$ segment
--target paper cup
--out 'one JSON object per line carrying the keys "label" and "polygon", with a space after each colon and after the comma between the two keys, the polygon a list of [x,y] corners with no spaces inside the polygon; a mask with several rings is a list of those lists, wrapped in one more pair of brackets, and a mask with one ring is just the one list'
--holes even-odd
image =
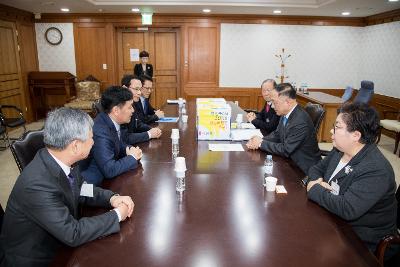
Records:
{"label": "paper cup", "polygon": [[182,117],[182,121],[183,123],[187,123],[188,119],[188,115],[183,115]]}
{"label": "paper cup", "polygon": [[269,176],[265,178],[265,183],[267,192],[268,191],[274,191],[276,190],[277,178]]}

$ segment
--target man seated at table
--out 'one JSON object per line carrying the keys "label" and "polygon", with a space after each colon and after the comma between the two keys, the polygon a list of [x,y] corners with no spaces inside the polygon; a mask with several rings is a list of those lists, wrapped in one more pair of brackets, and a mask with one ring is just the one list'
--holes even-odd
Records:
{"label": "man seated at table", "polygon": [[253,112],[248,112],[247,117],[248,121],[252,123],[255,127],[263,131],[263,134],[267,135],[272,132],[276,129],[279,123],[280,117],[276,113],[274,108],[273,108],[270,94],[274,89],[277,85],[273,79],[268,79],[262,82],[261,89],[262,95],[265,101],[266,101],[264,107],[256,114]]}
{"label": "man seated at table", "polygon": [[132,94],[128,89],[117,86],[111,86],[103,93],[100,101],[104,111],[99,113],[94,120],[93,132],[94,136],[94,144],[91,150],[88,158],[80,163],[82,175],[88,183],[99,185],[104,178],[109,179],[119,175],[129,170],[137,168],[138,162],[142,156],[142,151],[137,147],[128,146],[125,141],[126,133],[126,129],[121,128],[121,124],[129,123],[133,112],[132,103]]}
{"label": "man seated at table", "polygon": [[271,96],[277,115],[281,116],[277,129],[273,132],[263,138],[255,136],[248,141],[247,146],[250,149],[260,149],[266,152],[290,158],[306,174],[310,167],[316,164],[321,158],[320,152],[315,133],[313,123],[307,113],[297,104],[296,97],[296,92],[290,83],[281,83],[272,92]]}
{"label": "man seated at table", "polygon": [[140,112],[135,108],[135,103],[140,103],[141,92],[142,84],[141,80],[137,77],[133,75],[125,75],[121,81],[122,86],[128,88],[132,92],[133,96],[133,102],[134,112],[129,123],[122,126],[127,129],[128,131],[127,139],[127,143],[132,144],[136,144],[141,142],[145,142],[153,138],[159,138],[162,133],[161,129],[157,127],[151,127],[147,124],[143,122],[143,118],[141,118]]}
{"label": "man seated at table", "polygon": [[[307,186],[308,198],[314,201],[326,209],[347,221],[372,252],[376,249],[377,243],[386,235],[396,233],[397,204],[395,196],[396,187],[395,178],[392,166],[380,151],[375,143],[380,126],[380,122],[377,112],[366,104],[355,104],[349,103],[343,105],[337,118],[334,127],[331,131],[334,148],[327,157],[311,168],[308,173],[309,181]],[[394,246],[388,252],[389,257],[396,251]]]}
{"label": "man seated at table", "polygon": [[[87,157],[93,144],[92,133],[93,121],[87,114],[79,110],[67,108],[60,108],[49,113],[45,123],[44,132],[44,142],[46,147],[38,151],[35,157],[26,167],[18,177],[7,203],[0,239],[0,246],[3,257],[0,261],[0,266],[49,266],[57,251],[64,245],[75,247],[98,238],[118,232],[120,228],[119,223],[132,215],[134,204],[129,196],[120,196],[111,191],[83,184],[83,180],[78,167],[74,167],[75,163]],[[80,204],[91,206],[101,206],[112,210],[93,217],[79,217],[78,213]]]}
{"label": "man seated at table", "polygon": [[153,123],[159,119],[164,117],[164,112],[160,110],[155,110],[151,105],[149,99],[152,91],[153,81],[151,77],[147,75],[143,75],[140,77],[142,84],[141,91],[141,95],[139,101],[135,102],[134,101],[135,108],[138,112],[140,119],[146,123],[149,124]]}

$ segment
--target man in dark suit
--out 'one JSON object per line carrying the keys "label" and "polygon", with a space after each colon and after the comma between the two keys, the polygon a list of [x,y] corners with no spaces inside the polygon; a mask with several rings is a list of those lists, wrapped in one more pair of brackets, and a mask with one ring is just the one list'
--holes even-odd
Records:
{"label": "man in dark suit", "polygon": [[102,95],[101,102],[104,112],[100,112],[96,117],[94,121],[93,131],[94,135],[94,144],[92,149],[88,158],[80,163],[83,176],[87,182],[99,185],[104,178],[109,179],[113,178],[129,170],[137,168],[138,162],[142,156],[142,151],[137,147],[131,147],[126,144],[126,129],[122,128],[121,125],[129,122],[133,113],[132,102],[132,94],[128,89],[117,86],[110,86]]}
{"label": "man in dark suit", "polygon": [[296,92],[290,84],[283,83],[278,85],[272,93],[272,99],[277,114],[281,116],[279,124],[276,130],[263,138],[256,136],[250,139],[246,146],[250,149],[260,149],[266,152],[290,158],[306,174],[310,167],[318,163],[321,158],[315,133],[313,124],[308,114],[297,104],[296,97]]}
{"label": "man in dark suit", "polygon": [[271,93],[277,85],[273,79],[268,79],[264,81],[261,86],[262,95],[266,102],[263,108],[256,114],[253,112],[248,113],[247,116],[248,121],[252,123],[254,126],[262,131],[264,135],[267,135],[275,130],[279,124],[280,116],[277,115],[274,108],[273,108],[271,99],[270,95]]}
{"label": "man in dark suit", "polygon": [[[1,262],[0,266],[45,266],[49,265],[57,252],[64,245],[75,247],[98,238],[120,231],[119,223],[132,215],[134,204],[129,196],[120,196],[111,191],[84,184],[78,168],[73,165],[87,156],[93,144],[92,133],[93,120],[83,111],[66,108],[61,108],[49,113],[44,130],[44,141],[46,148],[40,149],[30,164],[26,167],[18,178],[10,195],[5,213],[0,240],[0,247],[4,256]],[[102,206],[111,210],[103,214],[92,217],[79,218],[78,212],[80,203],[91,206]]]}
{"label": "man in dark suit", "polygon": [[143,122],[143,118],[140,114],[140,111],[136,109],[135,103],[140,103],[141,91],[142,84],[141,80],[137,77],[132,75],[125,75],[121,81],[122,86],[128,88],[132,92],[133,96],[133,103],[134,111],[130,122],[121,126],[127,129],[127,134],[126,139],[128,144],[135,144],[147,141],[153,138],[159,138],[163,132],[157,127],[151,127],[147,124]]}
{"label": "man in dark suit", "polygon": [[149,99],[152,91],[153,81],[151,77],[146,75],[142,75],[141,78],[142,85],[141,90],[141,95],[139,101],[134,101],[134,104],[135,108],[138,112],[138,114],[139,118],[147,124],[150,124],[164,117],[164,112],[160,110],[156,110],[152,107],[150,102]]}

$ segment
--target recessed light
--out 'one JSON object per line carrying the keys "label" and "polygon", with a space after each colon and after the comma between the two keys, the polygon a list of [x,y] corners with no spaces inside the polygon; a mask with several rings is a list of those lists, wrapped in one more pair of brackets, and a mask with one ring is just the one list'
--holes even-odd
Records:
{"label": "recessed light", "polygon": [[68,12],[71,10],[68,8],[61,8],[61,11],[64,12]]}
{"label": "recessed light", "polygon": [[203,9],[202,11],[205,13],[210,13],[212,11],[209,9]]}
{"label": "recessed light", "polygon": [[398,2],[400,0],[389,0],[389,2]]}
{"label": "recessed light", "polygon": [[134,12],[140,12],[140,9],[138,8],[132,8],[131,11]]}
{"label": "recessed light", "polygon": [[343,16],[347,16],[351,14],[350,12],[346,11],[341,13]]}
{"label": "recessed light", "polygon": [[274,10],[273,13],[276,14],[280,14],[283,12],[280,10]]}

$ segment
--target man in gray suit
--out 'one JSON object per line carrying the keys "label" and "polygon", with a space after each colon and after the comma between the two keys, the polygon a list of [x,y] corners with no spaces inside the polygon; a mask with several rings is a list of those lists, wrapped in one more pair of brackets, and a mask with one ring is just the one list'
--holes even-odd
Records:
{"label": "man in gray suit", "polygon": [[319,162],[321,157],[312,120],[306,112],[297,104],[296,97],[296,92],[292,86],[288,83],[282,83],[276,87],[271,96],[277,115],[281,116],[277,129],[273,132],[263,138],[256,136],[250,139],[247,144],[248,149],[260,149],[266,152],[290,158],[306,174],[309,168]]}
{"label": "man in gray suit", "polygon": [[[0,239],[0,246],[3,257],[0,266],[47,266],[53,259],[57,251],[63,244],[74,247],[106,235],[118,232],[120,228],[119,223],[132,215],[134,204],[130,196],[120,196],[111,191],[95,187],[89,184],[84,184],[78,169],[74,164],[87,157],[93,144],[92,133],[93,120],[83,111],[66,108],[61,108],[50,113],[45,123],[44,140],[46,147],[38,151],[35,157],[17,179],[7,204]],[[78,204],[107,207],[112,210],[98,216],[78,218]]]}

